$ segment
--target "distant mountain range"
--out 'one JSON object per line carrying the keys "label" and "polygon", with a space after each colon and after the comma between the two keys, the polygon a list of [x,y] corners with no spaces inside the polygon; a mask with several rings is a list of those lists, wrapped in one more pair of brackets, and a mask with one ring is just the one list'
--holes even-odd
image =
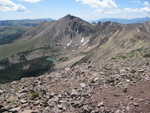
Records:
{"label": "distant mountain range", "polygon": [[144,18],[140,18],[130,19],[126,19],[112,18],[105,18],[99,19],[93,22],[101,22],[99,21],[104,22],[108,21],[115,22],[123,24],[129,24],[138,23],[142,23],[148,21],[150,21],[150,17],[146,17]]}
{"label": "distant mountain range", "polygon": [[46,22],[50,22],[54,20],[50,18],[45,18],[43,19],[29,19],[15,20],[0,20],[0,26],[10,26],[8,27],[13,26],[23,26],[30,27],[38,25],[41,23]]}
{"label": "distant mountain range", "polygon": [[[51,18],[43,18],[41,19],[29,19],[13,20],[0,20],[0,27],[5,26],[5,27],[8,26],[6,27],[10,26],[8,27],[13,26],[18,26],[33,27],[39,25],[41,23],[46,22],[50,22],[55,20]],[[112,18],[102,18],[97,20],[91,21],[95,23],[96,21],[96,23],[99,22],[105,22],[109,21],[123,24],[127,24],[142,23],[148,21],[150,21],[150,17],[145,17],[143,18],[126,19]]]}
{"label": "distant mountain range", "polygon": [[10,43],[19,38],[20,36],[21,38],[21,35],[31,28],[37,26],[42,23],[46,22],[50,22],[54,20],[49,18],[48,19],[44,18],[46,19],[30,19],[14,20],[1,20],[0,23],[0,45],[1,45],[5,44]]}

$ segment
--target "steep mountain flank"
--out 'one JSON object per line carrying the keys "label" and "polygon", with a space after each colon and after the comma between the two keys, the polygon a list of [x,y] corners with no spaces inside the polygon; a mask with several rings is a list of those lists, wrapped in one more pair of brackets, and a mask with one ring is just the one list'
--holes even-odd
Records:
{"label": "steep mountain flank", "polygon": [[[129,58],[133,56],[134,56],[134,55],[133,51],[135,51],[142,50],[139,52],[145,52],[150,49],[150,34],[149,30],[150,28],[149,23],[145,23],[143,24],[122,25],[121,28],[122,29],[117,29],[115,33],[114,33],[109,37],[108,37],[106,42],[101,45],[100,45],[93,51],[92,52],[93,55],[92,58],[96,64],[98,64],[100,66],[104,63],[105,65],[105,61],[106,63],[108,59],[111,59],[117,56],[124,56],[125,58]],[[127,55],[130,54],[130,56]],[[135,56],[136,57],[138,57],[139,56]],[[131,55],[132,53],[133,55]]]}
{"label": "steep mountain flank", "polygon": [[[10,44],[0,46],[0,59],[8,63],[4,64],[0,64],[3,70],[9,64],[13,64],[13,65],[22,63],[22,57],[24,58],[23,63],[25,63],[28,61],[29,64],[36,59],[44,59],[44,63],[48,59],[54,63],[55,61],[55,68],[60,69],[69,66],[73,66],[82,63],[86,62],[91,63],[96,66],[100,67],[105,64],[108,60],[119,57],[128,58],[128,54],[132,54],[133,51],[138,51],[142,52],[142,57],[146,51],[146,56],[149,56],[150,40],[150,24],[149,22],[137,24],[122,24],[110,22],[103,22],[105,23],[100,22],[96,24],[91,24],[77,17],[70,15],[68,15],[56,21],[43,23],[31,29],[27,32],[23,34],[21,38]],[[137,57],[139,56],[135,55]]]}
{"label": "steep mountain flank", "polygon": [[39,40],[38,45],[39,46],[42,42],[42,47],[43,45],[46,46],[54,47],[59,46],[66,47],[72,45],[76,46],[80,44],[80,42],[83,37],[87,37],[91,35],[95,32],[94,26],[93,26],[87,22],[84,21],[79,18],[69,15],[66,16],[62,18],[57,21],[50,23],[44,24],[31,31],[26,33],[23,38],[24,39],[32,40],[37,39]]}
{"label": "steep mountain flank", "polygon": [[[95,30],[94,26],[76,17],[69,15],[66,16],[62,18],[57,21],[52,22],[48,23],[41,24],[41,25],[36,27],[25,33],[21,39],[12,44],[0,47],[0,52],[5,58],[5,56],[9,56],[12,54],[17,53],[21,51],[31,50],[36,49],[43,47],[53,48],[57,47],[61,47],[60,46],[64,48],[70,46],[76,46],[80,45],[83,41],[88,40],[91,35],[95,32]],[[8,50],[8,52],[3,52],[4,48],[6,50]],[[9,52],[10,48],[11,48],[13,49],[11,52]],[[88,39],[84,39],[84,37],[88,37]],[[18,49],[14,49],[13,48],[17,48]]]}
{"label": "steep mountain flank", "polygon": [[[4,61],[7,62],[4,66],[3,62],[1,65],[3,73],[9,63],[9,65],[13,64],[13,66],[22,63],[22,55],[23,56],[25,60],[24,59],[23,63],[25,63],[29,61],[28,63],[32,62],[32,60],[42,58],[49,58],[60,61],[64,60],[64,58],[69,58],[64,56],[64,54],[69,53],[73,50],[71,49],[69,50],[65,48],[70,48],[72,47],[73,49],[77,48],[81,45],[83,46],[88,43],[90,37],[95,33],[95,27],[87,22],[86,22],[79,18],[69,15],[68,15],[56,21],[47,23],[44,23],[36,27],[31,29],[27,32],[20,38],[13,43],[6,45],[0,47],[0,51],[2,62]],[[16,74],[21,74],[17,72]],[[11,73],[14,74],[16,73]]]}

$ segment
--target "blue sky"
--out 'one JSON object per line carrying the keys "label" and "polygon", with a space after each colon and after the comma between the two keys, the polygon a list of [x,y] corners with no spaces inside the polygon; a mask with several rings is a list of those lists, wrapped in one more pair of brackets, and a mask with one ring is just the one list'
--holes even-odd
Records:
{"label": "blue sky", "polygon": [[126,18],[130,19],[131,18],[135,18],[150,17],[150,0],[0,0],[0,20],[11,19],[23,19],[30,18],[28,19],[43,18],[50,18],[57,19],[66,15],[67,14],[71,14],[82,18],[88,20],[92,20],[100,18]]}

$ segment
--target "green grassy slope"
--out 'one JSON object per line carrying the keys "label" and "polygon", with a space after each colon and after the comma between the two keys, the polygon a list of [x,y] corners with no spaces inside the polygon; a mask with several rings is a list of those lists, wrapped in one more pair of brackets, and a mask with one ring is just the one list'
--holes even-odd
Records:
{"label": "green grassy slope", "polygon": [[20,37],[22,37],[20,36],[28,30],[28,27],[18,26],[17,28],[16,26],[10,27],[1,27],[0,25],[0,45],[1,45],[5,44],[10,43],[19,38]]}

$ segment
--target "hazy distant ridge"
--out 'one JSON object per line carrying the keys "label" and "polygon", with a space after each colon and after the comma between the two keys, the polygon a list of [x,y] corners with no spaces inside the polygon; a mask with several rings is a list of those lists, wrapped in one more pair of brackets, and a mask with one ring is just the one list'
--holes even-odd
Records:
{"label": "hazy distant ridge", "polygon": [[15,20],[0,20],[0,26],[26,26],[31,27],[29,26],[34,26],[38,25],[43,22],[50,22],[54,20],[50,18],[45,18],[43,19],[29,19]]}
{"label": "hazy distant ridge", "polygon": [[142,23],[148,21],[150,21],[150,17],[146,17],[144,18],[140,18],[130,19],[126,19],[112,18],[104,18],[96,20],[95,22],[99,22],[99,21],[103,22],[110,21],[119,23],[123,24],[127,24],[138,23]]}

